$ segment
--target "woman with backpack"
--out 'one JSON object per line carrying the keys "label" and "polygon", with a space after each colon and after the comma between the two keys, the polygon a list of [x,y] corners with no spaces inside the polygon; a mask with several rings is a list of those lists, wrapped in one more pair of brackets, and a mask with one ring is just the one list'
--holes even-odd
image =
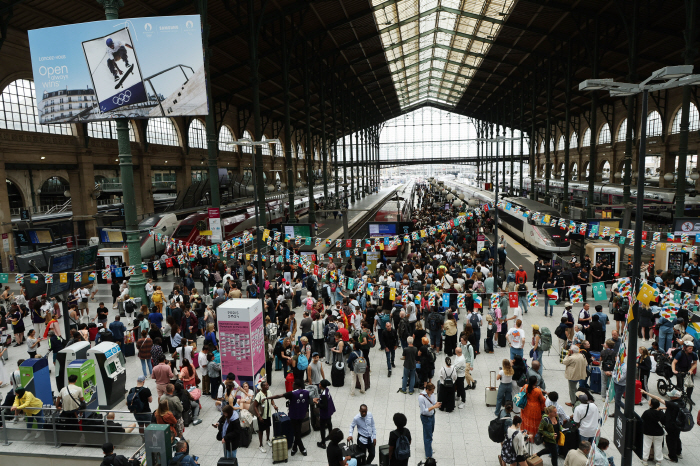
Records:
{"label": "woman with backpack", "polygon": [[522,421],[521,417],[517,415],[513,417],[512,424],[507,430],[505,435],[505,439],[501,444],[501,458],[504,463],[513,466],[526,466],[527,452],[526,448],[528,437],[527,433],[524,434],[521,428]]}
{"label": "woman with backpack", "polygon": [[410,448],[412,440],[410,431],[406,427],[407,423],[407,419],[405,415],[401,413],[395,413],[393,417],[393,421],[396,427],[396,430],[390,432],[389,441],[389,466],[407,466],[410,456]]}
{"label": "woman with backpack", "polygon": [[355,397],[355,389],[358,382],[360,386],[360,393],[364,394],[366,389],[364,381],[364,375],[367,369],[367,362],[363,355],[359,345],[356,341],[353,345],[353,350],[348,357],[347,364],[351,374],[350,386],[351,388],[350,395]]}

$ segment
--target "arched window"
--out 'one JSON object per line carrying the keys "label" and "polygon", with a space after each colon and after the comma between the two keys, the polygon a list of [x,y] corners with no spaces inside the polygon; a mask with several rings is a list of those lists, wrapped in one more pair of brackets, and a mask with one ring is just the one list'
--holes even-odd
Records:
{"label": "arched window", "polygon": [[539,152],[541,153],[545,153],[545,146],[544,141],[543,139],[540,145],[540,149]]}
{"label": "arched window", "polygon": [[[0,96],[0,129],[5,129],[35,132],[53,134],[72,135],[72,127],[68,124],[51,124],[45,125],[39,124],[39,113],[35,103],[35,90],[33,81],[24,79],[19,79],[14,81],[4,88]],[[43,111],[46,112],[51,110],[49,109]]]}
{"label": "arched window", "polygon": [[570,176],[572,181],[576,181],[578,178],[578,166],[576,162],[574,162],[571,167],[570,172]]}
{"label": "arched window", "polygon": [[574,149],[578,147],[578,136],[575,132],[571,134],[570,139],[570,148],[572,148]]}
{"label": "arched window", "polygon": [[610,176],[612,176],[610,163],[608,161],[604,161],[601,172],[602,174],[602,181],[612,181]]}
{"label": "arched window", "polygon": [[584,167],[585,178],[583,179],[587,180],[589,179],[590,169],[590,164],[589,162],[585,162]]}
{"label": "arched window", "polygon": [[[700,116],[697,107],[692,103],[690,103],[689,120],[689,131],[698,131],[700,128]],[[682,113],[682,109],[679,109],[674,118],[672,126],[671,133],[674,134],[680,133],[680,126]]]}
{"label": "arched window", "polygon": [[562,135],[559,139],[557,150],[565,150],[566,146],[565,137]]}
{"label": "arched window", "polygon": [[550,141],[549,148],[550,152],[552,152],[556,149],[555,148],[554,138],[551,138]]}
{"label": "arched window", "polygon": [[[262,155],[271,155],[271,151],[270,146],[269,144],[265,144],[261,146],[262,151]],[[262,137],[262,141],[266,141],[267,138],[263,135]]]}
{"label": "arched window", "polygon": [[[240,147],[242,152],[248,154],[252,154],[253,150],[251,145],[243,145],[241,146]],[[248,139],[249,141],[253,141],[253,138],[251,134],[246,130],[243,132],[243,136],[242,139]]]}
{"label": "arched window", "polygon": [[284,151],[284,147],[279,141],[272,146],[273,151],[273,155],[277,157],[284,157],[285,155]]}
{"label": "arched window", "polygon": [[590,128],[584,132],[584,135],[582,141],[581,147],[588,147],[590,146],[590,142],[591,132]]}
{"label": "arched window", "polygon": [[[105,139],[118,139],[116,123],[113,119],[109,121],[97,121],[88,123],[88,136],[92,138]],[[129,138],[131,142],[135,142],[135,135],[132,122],[129,120]]]}
{"label": "arched window", "polygon": [[648,116],[646,129],[647,133],[647,137],[651,137],[660,136],[662,133],[662,124],[660,114],[656,111],[652,111]]}
{"label": "arched window", "polygon": [[[628,121],[629,120],[625,119],[620,126],[617,135],[616,142],[622,142],[626,141],[626,137]],[[632,128],[632,138],[634,138],[634,128]]]}
{"label": "arched window", "polygon": [[297,145],[297,158],[299,159],[303,159],[305,158],[305,154],[303,148],[300,146],[302,145]]}
{"label": "arched window", "polygon": [[206,129],[204,124],[199,119],[194,119],[191,123],[188,130],[188,144],[190,148],[208,149],[206,137]]}
{"label": "arched window", "polygon": [[224,151],[235,152],[237,147],[231,144],[235,141],[232,133],[230,129],[226,126],[222,126],[220,130],[219,137],[218,146],[220,151]]}
{"label": "arched window", "polygon": [[159,118],[153,118],[148,120],[147,129],[147,143],[174,146],[179,146],[179,138],[173,122],[168,117],[161,117]]}
{"label": "arched window", "polygon": [[609,144],[611,141],[611,134],[609,125],[607,123],[601,128],[598,139],[598,144]]}

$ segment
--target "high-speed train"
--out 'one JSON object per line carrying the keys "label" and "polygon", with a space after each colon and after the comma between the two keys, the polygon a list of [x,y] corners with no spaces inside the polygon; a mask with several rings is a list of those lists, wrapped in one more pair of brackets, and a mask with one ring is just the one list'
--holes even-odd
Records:
{"label": "high-speed train", "polygon": [[[621,205],[623,201],[623,185],[597,182],[594,185],[594,202],[606,205]],[[673,210],[675,205],[675,189],[670,189],[650,187],[644,187],[644,204],[658,205],[658,210]],[[589,186],[588,182],[578,181],[569,181],[567,193],[576,204],[583,205],[584,201],[588,198]],[[686,216],[695,217],[700,216],[700,197],[694,189],[689,189],[686,194],[685,205]],[[564,180],[549,180],[549,194],[564,195]],[[536,179],[535,183],[540,194],[544,195],[545,182],[541,179]],[[532,185],[531,179],[523,179],[523,187],[529,193]],[[637,195],[636,183],[630,190],[631,201],[635,202]]]}
{"label": "high-speed train", "polygon": [[[570,251],[570,242],[565,230],[543,224],[540,220],[534,221],[530,218],[523,217],[521,213],[515,214],[513,209],[509,210],[499,208],[499,227],[504,229],[528,247],[540,254],[549,255],[554,253],[561,255]],[[543,215],[560,216],[559,212],[551,206],[521,197],[499,197],[499,200],[505,201],[513,206],[519,206],[521,210],[527,210],[537,212]],[[493,204],[495,199],[494,193],[460,183],[447,181],[446,184],[450,185],[459,193],[464,195],[467,202],[472,199]]]}
{"label": "high-speed train", "polygon": [[[415,181],[411,179],[396,191],[395,196],[388,200],[375,214],[374,221],[379,222],[410,222],[413,211],[415,187]],[[385,246],[384,255],[388,257],[396,257],[399,249],[397,244],[392,246]],[[397,230],[397,234],[403,234],[403,232]]]}
{"label": "high-speed train", "polygon": [[[221,226],[224,240],[228,240],[241,234],[245,230],[252,231],[255,227],[255,207],[252,203],[240,206],[222,207],[220,211]],[[212,244],[209,237],[199,235],[200,231],[208,229],[208,214],[205,210],[191,214],[181,221],[172,235],[173,240],[200,246],[207,246]],[[267,201],[265,206],[267,222],[271,224],[283,223],[285,218],[285,210],[289,205],[284,199]],[[299,217],[307,213],[309,209],[309,195],[305,197],[295,198],[294,211]],[[313,195],[316,202],[324,201],[324,192],[320,190]],[[329,195],[334,194],[334,189],[329,188]],[[342,188],[338,188],[343,195]]]}

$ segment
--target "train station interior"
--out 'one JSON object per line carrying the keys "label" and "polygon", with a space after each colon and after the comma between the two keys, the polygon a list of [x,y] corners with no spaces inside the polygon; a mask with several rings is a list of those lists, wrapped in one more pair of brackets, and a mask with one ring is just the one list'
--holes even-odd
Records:
{"label": "train station interior", "polygon": [[[700,113],[700,0],[272,0],[0,0],[0,177],[7,181],[0,189],[0,285],[21,290],[14,274],[34,273],[28,257],[46,251],[97,249],[87,272],[131,265],[145,272],[132,279],[144,301],[146,278],[159,277],[154,265],[168,255],[168,239],[205,248],[240,237],[247,231],[274,229],[275,224],[311,225],[307,235],[335,241],[365,239],[368,222],[407,222],[418,207],[419,191],[440,182],[435,195],[454,213],[507,198],[526,206],[532,201],[553,216],[582,224],[592,221],[631,231],[643,222],[647,231],[673,234],[678,218],[690,221],[693,255],[700,236]],[[188,69],[164,38],[159,53],[176,65],[139,81],[147,93],[141,107],[154,108],[147,118],[136,107],[104,118],[100,99],[90,85],[67,87],[68,66],[38,62],[32,54],[34,30],[107,20],[118,21],[136,43],[179,31],[202,40],[202,71]],[[497,464],[499,448],[485,434],[491,411],[484,408],[482,389],[501,360],[485,354],[475,363],[481,386],[469,395],[474,407],[452,413],[449,423],[439,428],[438,464]],[[377,445],[388,442],[394,411],[405,410],[413,436],[411,466],[424,460],[417,400],[395,402],[396,379],[390,385],[383,371],[372,396],[349,398],[347,387],[337,394],[338,424],[345,434],[361,403],[367,402],[381,433]],[[85,455],[85,464],[99,464],[100,448],[64,446],[41,457],[26,457],[27,438],[8,439],[0,429],[0,453],[22,464],[64,464]],[[221,415],[207,398],[205,422],[184,434],[203,465],[216,465],[222,449],[211,426]],[[521,226],[508,233],[513,245],[506,268],[523,266],[532,275],[542,251],[530,246]],[[615,255],[620,275],[634,275],[633,264],[654,262],[655,255],[645,248],[633,263],[630,241]],[[178,91],[165,97],[153,86],[161,73],[182,73]],[[259,453],[256,434],[247,453],[239,449],[239,463],[270,464],[270,453]],[[568,393],[554,348],[545,363],[560,394]],[[698,428],[687,437],[686,463],[700,460]],[[269,244],[243,245],[242,255],[283,255]],[[198,92],[207,100],[195,113],[180,115],[177,110]],[[308,452],[313,465],[327,464],[325,451],[315,448],[317,431]],[[111,310],[110,280],[101,276],[98,296]],[[136,358],[128,358],[128,391],[141,370]],[[221,219],[218,241],[209,240],[212,208]],[[567,260],[587,252],[584,239],[559,256]],[[13,348],[5,370],[14,371],[24,348]],[[122,454],[135,451],[144,442],[124,440]],[[274,372],[273,392],[283,392],[282,372]],[[123,403],[116,407],[125,426],[132,419]],[[174,276],[160,277],[166,295],[173,289]],[[184,15],[199,17],[201,27],[195,31]],[[56,442],[50,439],[37,444],[48,450]],[[603,430],[613,442],[610,421]],[[288,461],[307,461],[299,455]]]}

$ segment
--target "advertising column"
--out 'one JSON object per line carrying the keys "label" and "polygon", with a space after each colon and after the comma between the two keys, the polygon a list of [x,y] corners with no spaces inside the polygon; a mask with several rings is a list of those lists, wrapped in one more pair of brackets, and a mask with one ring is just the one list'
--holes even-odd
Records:
{"label": "advertising column", "polygon": [[211,242],[215,244],[223,242],[223,237],[222,233],[220,217],[220,208],[208,208],[209,228],[211,232]]}
{"label": "advertising column", "polygon": [[235,299],[224,302],[217,309],[222,374],[223,378],[230,372],[234,373],[239,384],[247,382],[252,386],[266,376],[265,369],[265,349],[262,301],[255,299]]}

